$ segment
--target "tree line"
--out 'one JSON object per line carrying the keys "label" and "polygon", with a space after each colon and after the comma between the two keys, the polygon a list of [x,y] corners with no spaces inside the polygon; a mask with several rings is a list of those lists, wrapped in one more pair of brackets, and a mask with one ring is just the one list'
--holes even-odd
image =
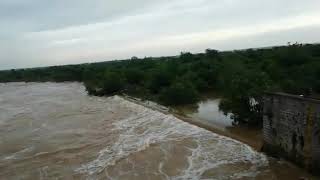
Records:
{"label": "tree line", "polygon": [[37,68],[0,71],[0,82],[14,82],[18,81],[33,82],[43,82],[50,81],[57,82],[74,81],[83,82],[90,95],[105,96],[117,94],[127,94],[132,96],[155,101],[161,104],[171,106],[196,103],[201,95],[210,92],[218,93],[222,98],[220,108],[226,113],[232,113],[235,123],[246,123],[252,125],[262,125],[262,99],[264,92],[285,92],[295,94],[304,94],[308,92],[320,93],[320,44],[301,44],[295,43],[287,46],[229,51],[220,52],[213,49],[208,49],[203,53],[195,54],[184,52],[177,56],[171,57],[150,57],[140,58],[134,57],[127,60],[119,60],[95,63]]}

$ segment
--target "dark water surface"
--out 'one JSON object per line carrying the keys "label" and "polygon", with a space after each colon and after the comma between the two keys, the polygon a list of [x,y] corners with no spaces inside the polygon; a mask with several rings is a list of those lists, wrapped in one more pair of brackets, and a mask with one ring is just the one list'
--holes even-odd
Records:
{"label": "dark water surface", "polygon": [[195,119],[201,119],[201,120],[216,126],[217,127],[225,129],[229,127],[232,127],[232,124],[233,120],[229,117],[232,115],[225,115],[221,110],[220,112],[219,107],[220,99],[218,98],[216,99],[208,99],[200,102],[198,105],[197,109],[191,110],[188,115],[189,116]]}

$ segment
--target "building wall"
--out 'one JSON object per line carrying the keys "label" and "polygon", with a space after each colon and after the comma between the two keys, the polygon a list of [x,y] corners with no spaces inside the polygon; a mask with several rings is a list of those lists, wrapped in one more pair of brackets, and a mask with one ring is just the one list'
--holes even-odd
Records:
{"label": "building wall", "polygon": [[265,94],[264,101],[263,127],[264,145],[264,151],[279,156],[285,157],[299,164],[315,171],[315,172],[320,170],[320,100],[313,99],[281,93],[270,94]]}

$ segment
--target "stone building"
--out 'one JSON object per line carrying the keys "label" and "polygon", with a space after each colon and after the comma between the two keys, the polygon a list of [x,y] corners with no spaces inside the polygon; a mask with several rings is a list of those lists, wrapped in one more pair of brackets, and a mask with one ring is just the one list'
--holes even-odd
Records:
{"label": "stone building", "polygon": [[303,166],[312,171],[319,174],[320,168],[320,100],[316,99],[282,93],[268,93],[264,96],[263,123],[263,131],[264,143],[263,150],[268,153],[274,155],[284,157],[295,162],[300,165]]}

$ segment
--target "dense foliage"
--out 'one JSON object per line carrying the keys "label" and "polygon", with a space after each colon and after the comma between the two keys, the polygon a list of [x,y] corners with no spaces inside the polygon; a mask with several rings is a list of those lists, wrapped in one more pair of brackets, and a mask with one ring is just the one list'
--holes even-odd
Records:
{"label": "dense foliage", "polygon": [[267,91],[281,91],[296,94],[303,94],[311,89],[316,93],[320,93],[320,45],[316,44],[310,45],[293,44],[289,46],[221,52],[209,49],[199,54],[183,53],[179,56],[172,57],[146,58],[140,59],[135,57],[129,60],[115,61],[87,64],[62,66],[2,71],[0,73],[0,82],[24,81],[28,82],[33,81],[53,81],[57,82],[70,81],[77,81],[84,82],[89,94],[98,95],[109,95],[123,93],[133,96],[152,100],[167,105],[175,105],[195,103],[199,99],[199,95],[212,91],[220,94],[223,98],[220,108],[226,113],[231,112],[236,123],[242,122],[256,125],[261,124],[261,109],[263,93]]}

